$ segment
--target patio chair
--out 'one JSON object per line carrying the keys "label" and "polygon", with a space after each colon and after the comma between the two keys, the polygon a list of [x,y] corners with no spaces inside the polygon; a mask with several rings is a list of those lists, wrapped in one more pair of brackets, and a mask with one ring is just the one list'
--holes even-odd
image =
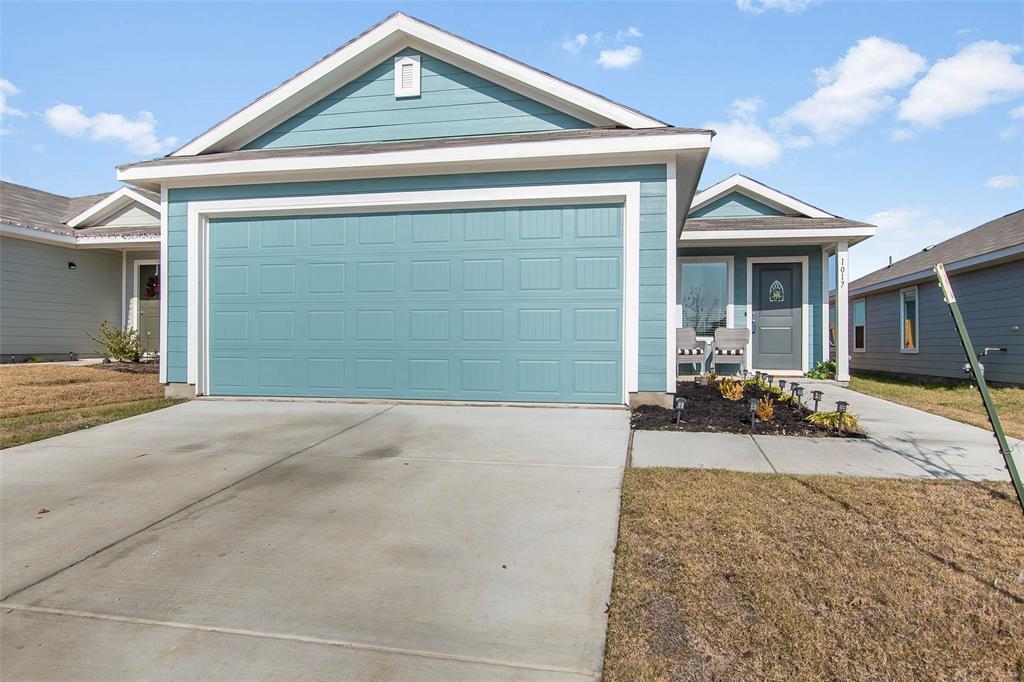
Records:
{"label": "patio chair", "polygon": [[727,364],[737,364],[743,367],[745,349],[750,339],[750,331],[745,328],[716,328],[712,347],[711,360],[713,371],[717,371],[717,363],[721,361]]}
{"label": "patio chair", "polygon": [[703,369],[707,344],[703,341],[697,341],[696,332],[694,328],[677,328],[676,333],[676,338],[677,364],[691,364],[699,375]]}

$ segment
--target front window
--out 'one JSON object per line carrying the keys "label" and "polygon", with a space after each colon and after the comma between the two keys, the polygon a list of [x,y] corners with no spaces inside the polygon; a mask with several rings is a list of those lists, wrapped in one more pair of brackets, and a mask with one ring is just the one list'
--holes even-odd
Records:
{"label": "front window", "polygon": [[917,352],[919,348],[918,323],[918,293],[917,286],[900,291],[901,321],[900,335],[901,339],[901,352]]}
{"label": "front window", "polygon": [[728,326],[729,282],[729,264],[727,260],[685,260],[680,261],[679,280],[679,301],[682,312],[682,326],[695,328],[697,336],[713,336],[716,328]]}
{"label": "front window", "polygon": [[853,301],[853,318],[854,340],[854,351],[864,351],[866,347],[865,343],[866,327],[866,303],[864,299]]}

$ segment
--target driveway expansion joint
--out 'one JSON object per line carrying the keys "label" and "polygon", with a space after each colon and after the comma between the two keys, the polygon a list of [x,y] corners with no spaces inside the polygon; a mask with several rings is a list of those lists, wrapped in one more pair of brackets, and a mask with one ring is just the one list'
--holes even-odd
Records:
{"label": "driveway expansion joint", "polygon": [[384,414],[393,409],[398,405],[390,405],[384,409],[341,430],[276,460],[198,499],[191,502],[132,532],[99,548],[72,562],[42,577],[7,594],[0,595],[0,600],[6,600],[37,586],[91,558],[96,556],[107,550],[148,530],[186,510],[204,502],[229,489],[260,474],[265,472],[271,468],[364,424],[375,418]]}

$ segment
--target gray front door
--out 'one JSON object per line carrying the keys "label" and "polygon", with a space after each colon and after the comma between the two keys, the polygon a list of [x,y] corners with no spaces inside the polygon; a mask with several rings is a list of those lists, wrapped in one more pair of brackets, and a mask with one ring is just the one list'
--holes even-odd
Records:
{"label": "gray front door", "polygon": [[752,366],[759,369],[802,369],[802,265],[798,263],[753,264],[753,309]]}

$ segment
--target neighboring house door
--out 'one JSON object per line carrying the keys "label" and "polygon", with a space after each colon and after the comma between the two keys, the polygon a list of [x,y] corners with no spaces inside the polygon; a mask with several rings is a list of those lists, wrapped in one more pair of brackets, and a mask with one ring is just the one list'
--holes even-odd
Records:
{"label": "neighboring house door", "polygon": [[159,353],[160,323],[160,302],[159,265],[151,264],[140,264],[139,268],[138,287],[137,295],[139,303],[138,312],[138,327],[142,349],[144,353]]}
{"label": "neighboring house door", "polygon": [[752,268],[753,282],[753,305],[752,364],[756,369],[802,369],[802,267],[801,263],[755,263]]}
{"label": "neighboring house door", "polygon": [[220,219],[209,221],[209,392],[214,395],[315,396],[600,403],[622,403],[623,207],[601,205],[460,210],[388,214]]}

